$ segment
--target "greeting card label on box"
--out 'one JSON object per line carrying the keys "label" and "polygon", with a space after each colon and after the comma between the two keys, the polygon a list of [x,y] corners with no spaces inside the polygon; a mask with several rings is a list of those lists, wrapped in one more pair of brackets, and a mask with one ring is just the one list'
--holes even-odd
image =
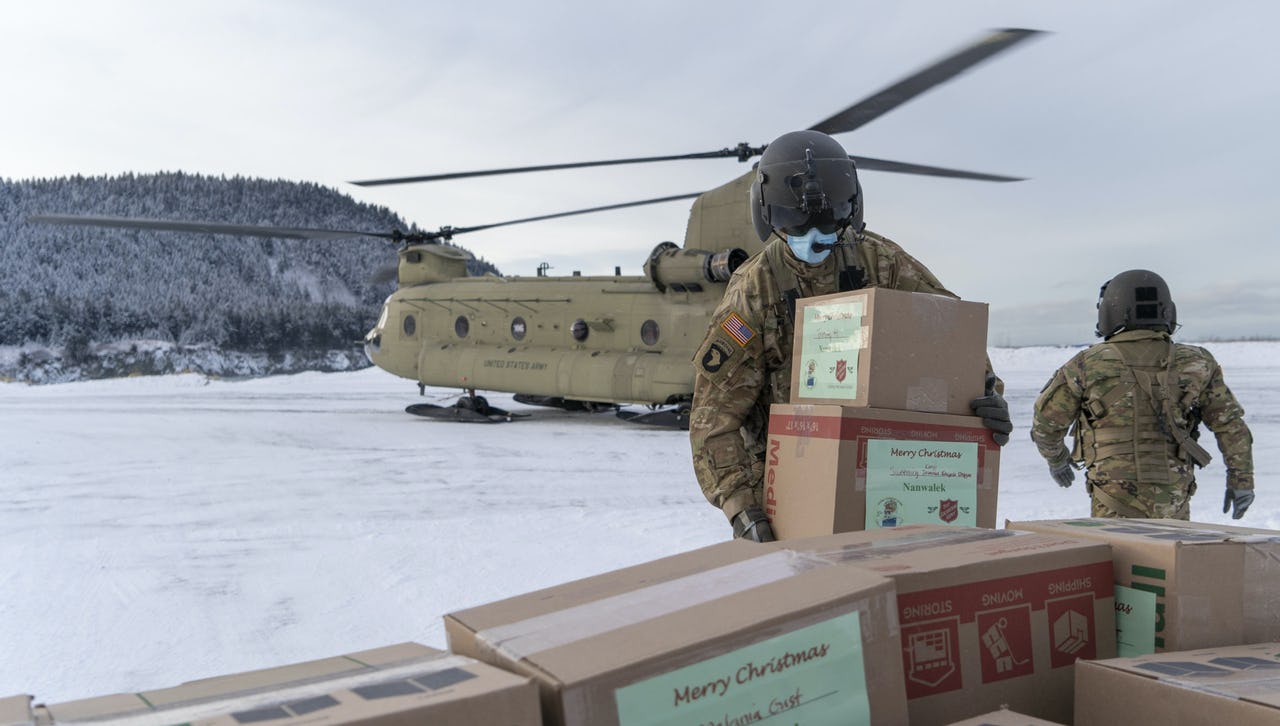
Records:
{"label": "greeting card label on box", "polygon": [[864,300],[855,300],[821,305],[812,305],[804,308],[804,323],[800,354],[803,365],[801,373],[800,392],[803,397],[852,399],[857,396],[859,357],[865,346],[863,330]]}
{"label": "greeting card label on box", "polygon": [[872,439],[867,442],[866,505],[865,529],[871,529],[908,524],[950,524],[977,527],[977,486],[979,467],[978,444],[973,442],[941,442],[883,439]]}
{"label": "greeting card label on box", "polygon": [[801,722],[809,726],[847,726],[851,724],[870,724],[870,702],[866,687],[859,613],[855,611],[718,656],[617,689],[615,695],[620,726],[656,726],[660,724],[689,724],[754,723],[777,715],[782,723]]}

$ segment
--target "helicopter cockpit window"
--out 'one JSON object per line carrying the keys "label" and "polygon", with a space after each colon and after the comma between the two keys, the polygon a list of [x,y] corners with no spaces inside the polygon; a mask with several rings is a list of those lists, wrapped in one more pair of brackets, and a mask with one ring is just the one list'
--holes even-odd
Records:
{"label": "helicopter cockpit window", "polygon": [[660,336],[660,331],[658,323],[655,320],[649,319],[642,324],[640,333],[643,344],[651,346],[656,345]]}
{"label": "helicopter cockpit window", "polygon": [[518,316],[512,320],[511,327],[511,335],[516,340],[523,340],[527,332],[526,321],[521,317]]}
{"label": "helicopter cockpit window", "polygon": [[406,253],[405,258],[407,262],[412,263],[420,263],[422,260],[422,253],[416,250]]}
{"label": "helicopter cockpit window", "polygon": [[455,333],[458,338],[466,338],[469,332],[469,322],[465,315],[459,315],[455,321]]}
{"label": "helicopter cockpit window", "polygon": [[585,320],[579,319],[573,323],[571,330],[571,335],[575,341],[582,342],[587,339],[589,332],[589,327]]}
{"label": "helicopter cockpit window", "polygon": [[406,315],[402,322],[402,329],[405,336],[414,336],[416,329],[416,321],[413,315]]}

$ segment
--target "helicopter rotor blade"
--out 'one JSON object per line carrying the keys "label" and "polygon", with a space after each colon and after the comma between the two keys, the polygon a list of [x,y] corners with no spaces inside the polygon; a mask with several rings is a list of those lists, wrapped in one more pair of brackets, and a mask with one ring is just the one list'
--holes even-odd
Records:
{"label": "helicopter rotor blade", "polygon": [[440,230],[446,239],[450,236],[458,234],[473,232],[505,226],[585,214],[667,202],[695,198],[705,192],[690,193],[595,207],[518,219],[483,225],[467,227],[445,227]]}
{"label": "helicopter rotor blade", "polygon": [[455,227],[445,226],[436,231],[403,233],[398,231],[387,233],[347,230],[283,227],[231,224],[197,221],[165,220],[103,216],[51,214],[29,216],[27,221],[46,224],[103,227],[277,238],[338,240],[359,237],[374,237],[409,243],[425,242],[429,243],[451,239],[454,235],[525,223],[694,198],[703,193],[697,192],[588,208],[467,227]]}
{"label": "helicopter rotor blade", "polygon": [[974,43],[932,64],[814,125],[809,129],[832,135],[855,130],[938,85],[950,80],[971,67],[1027,39],[1044,33],[1038,30],[1007,28],[992,31]]}
{"label": "helicopter rotor blade", "polygon": [[[864,125],[985,60],[1043,32],[1031,29],[1008,28],[994,30],[973,43],[860,101],[808,128],[832,135],[852,131]],[[363,187],[369,187],[510,174],[667,161],[732,157],[743,163],[763,153],[765,146],[753,146],[743,142],[732,148],[686,154],[627,158],[539,165],[354,181],[349,183]],[[1022,179],[999,175],[965,172],[890,161],[871,160],[866,169],[989,181],[1018,181]]]}
{"label": "helicopter rotor blade", "polygon": [[629,158],[505,168],[416,176],[356,181],[348,182],[354,185],[365,187],[445,180],[485,176],[567,169],[643,163],[666,161],[733,157],[742,162],[763,152],[763,147],[752,147],[744,142],[733,148],[724,148],[716,151],[700,152],[687,154]]}
{"label": "helicopter rotor blade", "polygon": [[1025,178],[953,169],[859,156],[850,155],[858,170],[869,170],[917,175],[964,179],[997,182],[1007,182],[1024,181]]}
{"label": "helicopter rotor blade", "polygon": [[198,221],[164,220],[102,216],[47,214],[29,216],[27,221],[47,224],[85,226],[213,234],[220,234],[274,238],[317,239],[333,240],[360,237],[376,237],[398,241],[410,235],[398,232],[385,233],[364,231],[264,226],[217,223]]}

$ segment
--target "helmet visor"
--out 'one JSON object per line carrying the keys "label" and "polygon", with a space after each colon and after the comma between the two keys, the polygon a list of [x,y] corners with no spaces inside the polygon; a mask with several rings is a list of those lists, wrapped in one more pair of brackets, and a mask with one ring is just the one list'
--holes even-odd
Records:
{"label": "helmet visor", "polygon": [[846,159],[837,160],[819,159],[806,162],[792,162],[775,165],[766,173],[774,179],[763,188],[764,200],[768,207],[768,221],[773,228],[788,231],[797,230],[801,233],[811,227],[817,226],[824,232],[829,232],[852,215],[857,188],[852,163]]}
{"label": "helmet visor", "polygon": [[833,214],[831,209],[827,208],[815,214],[811,214],[796,208],[774,206],[773,226],[788,235],[802,235],[812,228],[816,228],[824,234],[829,234],[837,231],[845,217],[838,218]]}

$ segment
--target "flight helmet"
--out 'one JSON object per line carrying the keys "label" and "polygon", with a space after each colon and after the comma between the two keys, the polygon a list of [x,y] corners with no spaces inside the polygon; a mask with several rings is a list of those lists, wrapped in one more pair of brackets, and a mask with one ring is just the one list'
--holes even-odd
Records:
{"label": "flight helmet", "polygon": [[1105,339],[1123,330],[1138,328],[1159,329],[1172,334],[1177,325],[1175,306],[1166,283],[1158,274],[1147,270],[1136,269],[1123,272],[1102,285],[1097,305],[1098,313],[1097,335]]}
{"label": "flight helmet", "polygon": [[750,191],[750,204],[753,224],[761,241],[767,240],[774,229],[781,234],[803,234],[812,226],[827,234],[848,226],[860,232],[863,226],[863,201],[854,163],[837,140],[819,131],[805,130],[783,134],[767,146],[758,165]]}

